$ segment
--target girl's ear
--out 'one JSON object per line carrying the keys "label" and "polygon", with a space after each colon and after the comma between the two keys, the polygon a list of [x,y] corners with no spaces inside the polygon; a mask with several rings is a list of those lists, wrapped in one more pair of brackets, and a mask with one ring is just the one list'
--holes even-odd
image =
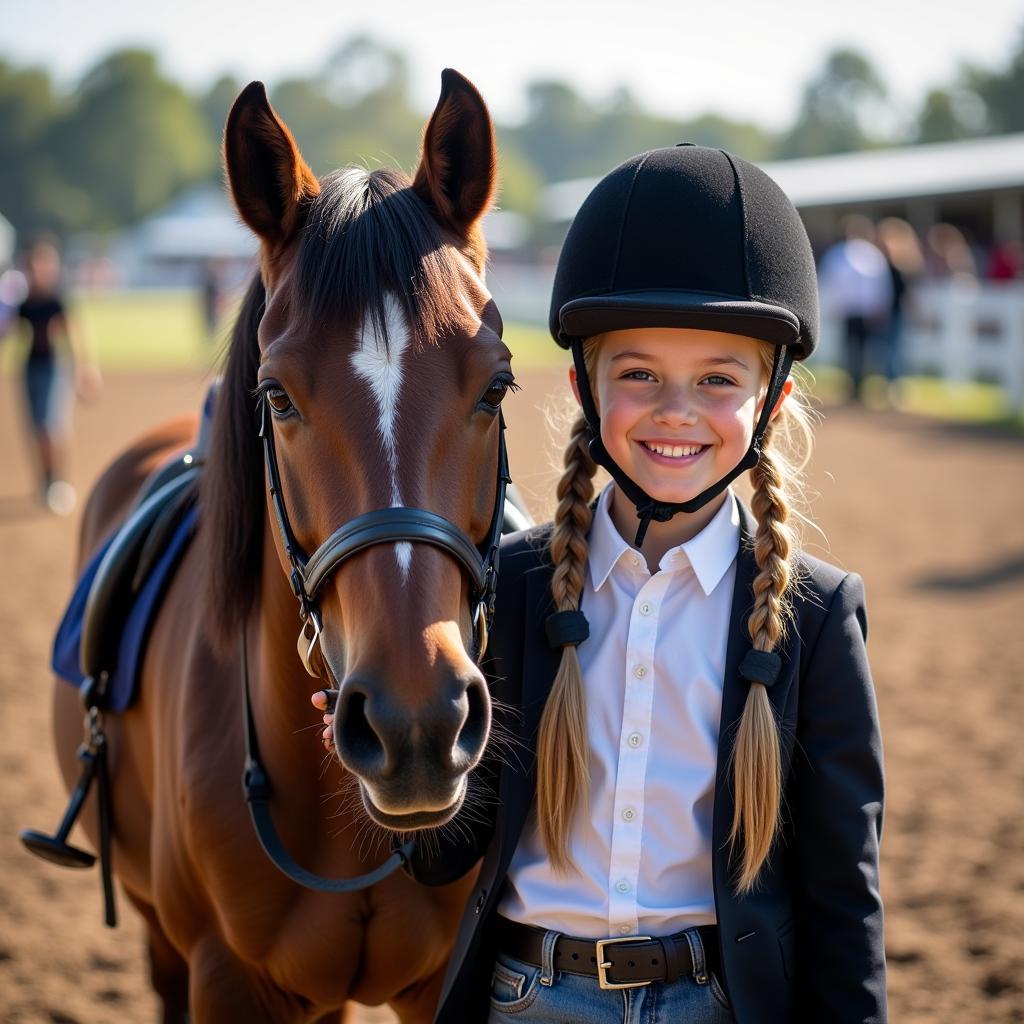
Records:
{"label": "girl's ear", "polygon": [[228,116],[224,138],[224,155],[229,186],[235,204],[242,219],[261,239],[269,256],[273,256],[288,244],[302,225],[308,205],[321,189],[317,179],[302,157],[288,128],[271,107],[263,83],[254,81],[238,96]]}
{"label": "girl's ear", "polygon": [[481,270],[487,254],[479,222],[492,205],[497,183],[493,125],[486,105],[473,85],[455,70],[445,69],[442,73],[442,89],[436,108],[425,129],[421,158],[413,183],[414,190],[430,206],[440,223],[465,242]]}
{"label": "girl's ear", "polygon": [[775,418],[779,412],[785,400],[793,390],[794,384],[792,378],[787,378],[783,385],[782,389],[769,418],[771,420]]}
{"label": "girl's ear", "polygon": [[568,369],[570,385],[578,405],[582,406],[576,369],[575,365],[570,365]]}

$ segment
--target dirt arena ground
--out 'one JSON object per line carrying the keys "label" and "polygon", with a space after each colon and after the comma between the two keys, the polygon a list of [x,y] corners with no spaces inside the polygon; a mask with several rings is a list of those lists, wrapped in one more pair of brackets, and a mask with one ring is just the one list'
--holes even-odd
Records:
{"label": "dirt arena ground", "polygon": [[[888,800],[882,848],[892,1020],[898,1024],[978,1024],[1024,1020],[1024,601],[1024,437],[950,426],[896,414],[826,409],[810,481],[819,495],[812,512],[829,539],[829,559],[865,576],[869,601],[870,651],[879,701],[887,766]],[[25,854],[15,836],[21,827],[53,828],[66,805],[49,743],[50,638],[69,589],[76,522],[43,515],[34,506],[13,381],[0,379],[0,713],[0,1021],[60,1024],[155,1021],[157,1009],[148,991],[139,924],[122,900],[123,924],[116,932],[102,927],[97,875],[57,869]],[[101,404],[78,410],[72,479],[82,493],[109,457],[134,433],[158,419],[198,404],[203,384],[194,376],[111,378]],[[507,405],[513,472],[541,515],[551,479],[540,456],[547,435],[537,410],[559,382],[552,373],[523,373],[524,392]],[[371,1012],[366,1021],[390,1019]]]}

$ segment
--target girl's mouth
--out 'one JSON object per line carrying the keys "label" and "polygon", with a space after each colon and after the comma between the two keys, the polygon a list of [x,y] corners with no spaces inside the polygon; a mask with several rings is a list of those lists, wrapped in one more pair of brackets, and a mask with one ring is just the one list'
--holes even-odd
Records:
{"label": "girl's mouth", "polygon": [[689,465],[698,460],[709,445],[672,445],[651,443],[644,441],[639,441],[638,443],[648,457],[659,464],[671,466],[684,466]]}

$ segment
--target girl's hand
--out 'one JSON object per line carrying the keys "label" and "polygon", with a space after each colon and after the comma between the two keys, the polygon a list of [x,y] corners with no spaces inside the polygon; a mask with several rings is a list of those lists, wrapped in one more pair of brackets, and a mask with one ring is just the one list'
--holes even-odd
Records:
{"label": "girl's hand", "polygon": [[333,740],[333,728],[334,714],[328,712],[329,702],[328,694],[323,690],[312,693],[311,702],[315,708],[323,713],[323,720],[325,727],[322,732],[322,740],[325,750],[333,754],[335,750]]}

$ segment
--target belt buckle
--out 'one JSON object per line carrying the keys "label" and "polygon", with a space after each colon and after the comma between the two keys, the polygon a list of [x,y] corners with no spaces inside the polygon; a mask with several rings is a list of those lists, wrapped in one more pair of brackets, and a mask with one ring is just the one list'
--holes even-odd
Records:
{"label": "belt buckle", "polygon": [[626,936],[628,937],[608,938],[595,941],[598,978],[600,988],[604,990],[615,990],[628,989],[647,986],[651,984],[651,980],[622,983],[612,983],[607,976],[607,970],[614,965],[605,960],[605,948],[609,945],[620,945],[651,941],[651,936]]}

